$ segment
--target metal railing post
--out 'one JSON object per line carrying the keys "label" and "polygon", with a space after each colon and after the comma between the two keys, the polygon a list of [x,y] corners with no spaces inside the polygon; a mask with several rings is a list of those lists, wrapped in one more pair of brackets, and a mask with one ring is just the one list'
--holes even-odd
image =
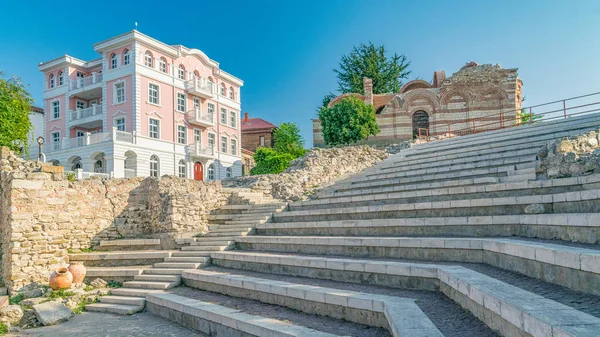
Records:
{"label": "metal railing post", "polygon": [[565,100],[561,101],[563,102],[563,106],[564,118],[567,118],[566,103],[566,101]]}
{"label": "metal railing post", "polygon": [[533,120],[533,116],[532,109],[530,106],[529,110],[530,114],[529,124],[532,124]]}

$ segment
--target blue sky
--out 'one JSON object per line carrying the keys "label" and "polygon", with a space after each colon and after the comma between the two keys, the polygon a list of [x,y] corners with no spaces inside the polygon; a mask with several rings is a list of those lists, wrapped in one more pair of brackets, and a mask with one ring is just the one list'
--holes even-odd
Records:
{"label": "blue sky", "polygon": [[467,62],[497,63],[507,68],[519,68],[519,74],[524,82],[525,106],[600,91],[600,1],[511,1],[457,0],[453,1],[349,0],[275,0],[181,1],[187,5],[174,5],[165,1],[147,0],[134,7],[129,1],[22,1],[6,0],[3,4],[0,26],[0,71],[21,77],[27,84],[37,104],[42,105],[42,77],[36,65],[66,53],[85,60],[99,57],[92,49],[93,44],[133,29],[137,20],[140,31],[169,44],[181,44],[203,50],[209,57],[220,63],[221,68],[245,81],[242,91],[242,110],[277,124],[288,121],[296,122],[301,129],[307,146],[312,146],[312,119],[323,95],[338,88],[332,69],[336,68],[342,54],[349,52],[354,45],[371,41],[377,44],[384,44],[389,51],[405,54],[411,62],[411,79],[419,78],[431,81],[434,70],[444,69],[449,76]]}

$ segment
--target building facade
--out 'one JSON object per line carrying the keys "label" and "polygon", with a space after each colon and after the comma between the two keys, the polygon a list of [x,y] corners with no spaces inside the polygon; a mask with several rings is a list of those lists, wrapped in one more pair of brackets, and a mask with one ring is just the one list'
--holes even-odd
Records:
{"label": "building facade", "polygon": [[242,148],[243,148],[254,153],[258,147],[273,147],[273,132],[277,127],[277,126],[267,121],[260,118],[249,118],[247,113],[245,113],[241,128],[242,138]]}
{"label": "building facade", "polygon": [[64,166],[66,171],[79,169],[100,174],[111,174],[117,177],[176,175],[199,180],[215,180],[238,176],[242,174],[240,118],[240,89],[244,82],[220,69],[219,64],[197,49],[192,49],[179,45],[168,45],[135,30],[93,45],[100,58],[86,62],[67,55],[40,64],[39,69],[44,75],[44,103],[46,114],[43,133],[46,140],[43,149],[48,161]]}
{"label": "building facade", "polygon": [[[376,119],[381,132],[375,136],[370,136],[365,143],[380,144],[392,143],[401,140],[405,140],[425,135],[435,136],[445,134],[468,134],[474,130],[495,129],[520,123],[519,115],[522,101],[522,81],[518,78],[517,69],[505,69],[497,65],[479,65],[471,61],[447,79],[444,70],[435,72],[431,83],[423,80],[414,80],[405,84],[398,93],[373,95],[371,79],[364,78],[364,94],[354,93],[341,95],[333,99],[329,104],[333,105],[349,95],[355,96],[374,106],[376,114]],[[313,143],[315,147],[325,145],[319,119],[313,119]]]}

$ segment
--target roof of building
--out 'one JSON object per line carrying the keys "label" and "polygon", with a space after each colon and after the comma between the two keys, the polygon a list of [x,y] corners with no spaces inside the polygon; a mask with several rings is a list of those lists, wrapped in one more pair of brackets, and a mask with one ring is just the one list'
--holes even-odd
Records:
{"label": "roof of building", "polygon": [[[398,94],[381,94],[379,95],[373,95],[373,106],[376,112],[378,112],[390,101]],[[364,101],[365,96],[360,94],[354,93],[349,93],[347,94],[343,94],[337,97],[330,101],[329,106],[336,104],[344,98],[351,95],[359,99]]]}
{"label": "roof of building", "polygon": [[34,112],[43,113],[44,113],[44,112],[43,108],[38,107],[34,106],[30,106],[30,111]]}
{"label": "roof of building", "polygon": [[246,131],[265,130],[271,130],[275,128],[277,128],[277,126],[271,123],[260,118],[248,118],[248,120],[246,121],[242,120],[241,129],[242,132]]}

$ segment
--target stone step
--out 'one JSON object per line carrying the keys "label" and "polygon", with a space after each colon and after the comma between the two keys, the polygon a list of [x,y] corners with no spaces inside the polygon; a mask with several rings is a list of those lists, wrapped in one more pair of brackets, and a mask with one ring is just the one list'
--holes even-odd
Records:
{"label": "stone step", "polygon": [[136,266],[132,267],[87,267],[86,279],[91,280],[98,278],[108,279],[115,278],[131,278],[142,273],[144,269],[151,267],[152,266]]}
{"label": "stone step", "polygon": [[454,236],[477,237],[500,237],[525,236],[535,238],[563,240],[569,242],[579,242],[591,244],[600,244],[600,213],[560,213],[556,214],[489,215],[485,216],[455,217],[392,218],[359,220],[316,221],[300,222],[270,223],[257,225],[256,231],[257,235],[278,236],[291,236],[295,235],[308,236],[341,236],[345,235],[362,236]]}
{"label": "stone step", "polygon": [[220,228],[216,230],[210,232],[206,235],[207,237],[216,236],[230,236],[232,235],[237,236],[241,236],[245,235],[253,229],[253,227],[244,227],[245,231],[239,228],[228,229],[230,228]]}
{"label": "stone step", "polygon": [[172,288],[178,285],[181,283],[176,281],[172,282],[149,281],[129,281],[124,283],[123,282],[123,287],[127,288],[146,289],[151,289],[164,290]]}
{"label": "stone step", "polygon": [[181,277],[177,275],[165,275],[149,274],[145,274],[143,275],[139,275],[135,276],[134,280],[137,281],[149,281],[168,282],[173,282],[180,283],[181,281]]}
{"label": "stone step", "polygon": [[100,297],[100,303],[118,304],[122,305],[139,306],[143,307],[145,304],[145,298],[143,297],[118,296],[117,296],[110,295],[108,296],[104,296]]}
{"label": "stone step", "polygon": [[211,251],[183,251],[179,252],[173,253],[172,258],[175,257],[204,257],[209,256]]}
{"label": "stone step", "polygon": [[261,220],[265,219],[272,215],[273,212],[269,212],[267,213],[262,213],[240,214],[214,214],[208,215],[208,220],[212,222],[212,221],[219,220]]}
{"label": "stone step", "polygon": [[[389,328],[393,331],[395,336],[414,336],[417,332],[424,336],[443,336],[441,333],[417,305],[413,299],[370,294],[351,291],[278,281],[230,273],[199,270],[184,272],[182,276],[186,281],[187,285],[196,288],[259,301],[319,315],[339,317],[345,320],[361,324]],[[410,321],[406,317],[410,311]],[[362,315],[351,311],[365,313]],[[313,304],[320,304],[321,308]]]}
{"label": "stone step", "polygon": [[185,246],[180,249],[183,251],[219,251],[223,250],[227,248],[227,246],[218,246],[198,245],[192,245],[188,246]]}
{"label": "stone step", "polygon": [[[219,242],[226,241],[231,242],[235,242],[235,239],[239,236],[231,236],[221,235],[217,236],[213,235],[211,236],[205,236],[194,238],[195,242],[202,243],[206,243],[209,245],[218,245]],[[246,234],[241,234],[244,235]]]}
{"label": "stone step", "polygon": [[[309,236],[249,236],[240,239],[237,243],[242,250],[254,250],[306,254],[343,255],[343,256],[404,259],[436,261],[450,261],[480,263],[485,263],[570,288],[581,292],[600,295],[600,288],[593,285],[600,283],[600,247],[583,248],[551,243],[531,241],[523,239],[494,238],[434,237],[359,237],[351,236],[331,237]],[[219,256],[220,253],[212,253],[211,257]],[[541,268],[544,272],[540,273]]]}
{"label": "stone step", "polygon": [[210,331],[203,330],[204,333],[211,333],[217,336],[231,336],[231,329],[238,331],[241,336],[271,336],[275,337],[296,336],[327,337],[333,337],[338,336],[282,321],[248,314],[241,311],[206,302],[191,299],[182,296],[171,294],[155,294],[148,296],[147,301],[148,310],[154,315],[168,319],[190,328],[197,329],[201,326],[210,326]]}
{"label": "stone step", "polygon": [[151,250],[149,251],[121,251],[99,252],[81,253],[73,254],[69,254],[69,261],[82,261],[86,262],[102,260],[144,260],[159,259],[170,256],[173,251]]}
{"label": "stone step", "polygon": [[[170,258],[165,258],[165,262],[175,262],[194,263],[204,263],[205,259],[205,257],[168,257]],[[204,256],[209,257],[211,252],[211,251],[206,251]]]}
{"label": "stone step", "polygon": [[[195,241],[190,243],[191,246],[211,246],[226,247],[234,243],[234,241],[228,240],[210,240],[208,241]],[[175,253],[173,253],[173,256],[175,256]]]}
{"label": "stone step", "polygon": [[250,227],[254,227],[257,224],[264,223],[266,222],[258,222],[260,223],[252,224],[245,223],[243,224],[229,224],[227,223],[225,224],[209,225],[209,230],[212,231],[219,231],[219,229],[226,229],[230,230],[234,229],[239,230],[245,230]]}
{"label": "stone step", "polygon": [[120,239],[118,240],[101,240],[98,246],[95,247],[96,250],[102,250],[100,251],[109,250],[141,250],[156,249],[160,249],[161,246],[160,239]]}
{"label": "stone step", "polygon": [[106,303],[96,303],[92,304],[89,304],[85,306],[86,311],[89,311],[105,313],[109,313],[121,315],[131,315],[138,312],[142,311],[144,308],[144,306],[134,305],[129,305]]}
{"label": "stone step", "polygon": [[202,263],[192,263],[170,262],[163,262],[154,264],[154,267],[157,268],[162,269],[166,268],[183,269],[196,269],[207,264],[211,260],[207,257],[206,262]]}
{"label": "stone step", "polygon": [[181,268],[154,268],[150,269],[144,270],[144,275],[181,275],[182,272],[187,269]]}
{"label": "stone step", "polygon": [[162,290],[151,289],[133,288],[115,288],[111,290],[111,295],[117,296],[136,297],[145,297],[149,294],[158,293],[162,292]]}
{"label": "stone step", "polygon": [[[334,258],[266,253],[236,252],[226,252],[214,253],[215,262],[219,265],[223,261],[229,261],[231,267],[262,271],[267,270],[274,273],[283,274],[293,271],[295,276],[307,276],[338,281],[364,283],[397,287],[409,285],[418,289],[424,286],[429,291],[434,284],[441,291],[502,335],[509,336],[518,335],[551,336],[554,331],[559,336],[594,336],[595,331],[600,325],[600,319],[557,302],[466,268],[449,264],[430,264],[406,262],[382,261],[371,259]],[[272,282],[256,285],[255,289],[267,289],[277,291],[281,294],[288,294],[289,290],[283,289],[279,282]],[[245,279],[232,278],[229,287],[236,286]],[[299,294],[305,289],[301,288],[296,291],[292,290],[292,294]],[[499,317],[510,325],[498,320]],[[248,289],[252,289],[248,283]]]}

